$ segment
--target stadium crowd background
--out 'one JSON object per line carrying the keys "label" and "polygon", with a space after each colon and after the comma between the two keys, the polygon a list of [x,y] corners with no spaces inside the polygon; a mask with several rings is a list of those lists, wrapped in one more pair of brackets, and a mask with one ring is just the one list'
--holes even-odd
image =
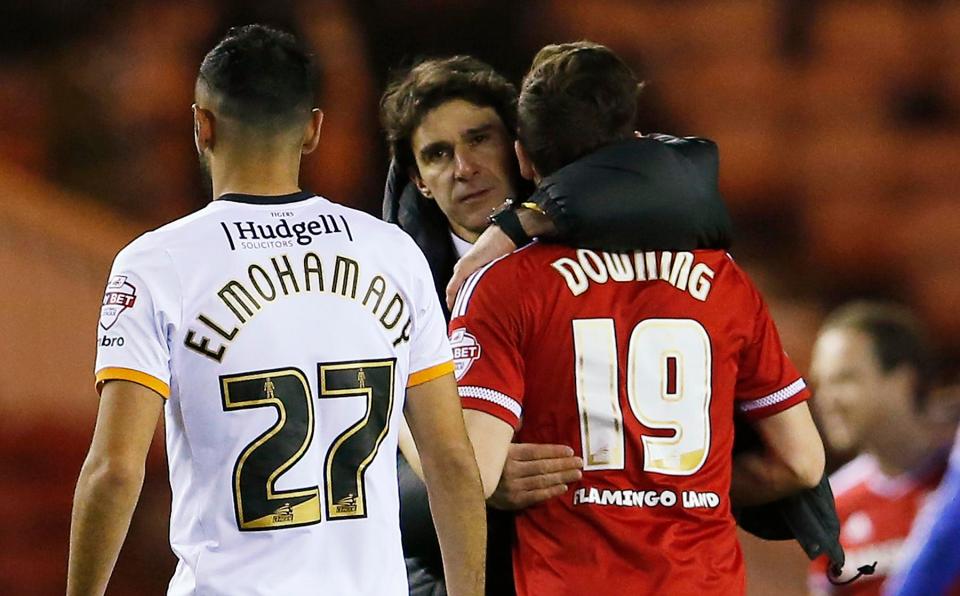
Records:
{"label": "stadium crowd background", "polygon": [[[262,20],[294,31],[311,45],[323,74],[321,105],[326,114],[320,149],[305,161],[305,188],[377,214],[387,159],[376,116],[378,96],[391,69],[423,56],[470,52],[518,81],[536,50],[546,43],[586,38],[606,44],[625,57],[648,82],[642,100],[640,130],[712,137],[721,148],[721,185],[733,215],[737,236],[733,254],[757,280],[768,299],[790,355],[805,373],[816,328],[829,308],[853,297],[887,298],[911,305],[935,331],[945,385],[956,384],[960,353],[960,3],[928,0],[684,0],[467,0],[210,2],[33,0],[0,5],[0,379],[0,594],[55,594],[63,591],[72,492],[92,431],[96,408],[92,373],[99,302],[113,254],[137,234],[202,206],[209,198],[201,180],[190,129],[193,84],[202,52],[231,25]],[[175,564],[166,539],[169,499],[162,443],[155,443],[142,498],[110,592],[161,594]],[[807,560],[793,544],[764,545],[745,537],[753,593],[803,594]],[[833,454],[833,467],[850,454]]]}

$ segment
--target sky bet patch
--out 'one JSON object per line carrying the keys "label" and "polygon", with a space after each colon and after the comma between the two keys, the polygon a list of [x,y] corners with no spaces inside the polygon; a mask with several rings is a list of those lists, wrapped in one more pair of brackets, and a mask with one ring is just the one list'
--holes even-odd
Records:
{"label": "sky bet patch", "polygon": [[455,376],[458,381],[465,375],[475,361],[480,357],[481,349],[479,344],[474,336],[469,333],[463,328],[455,329],[450,337],[450,341],[454,357]]}
{"label": "sky bet patch", "polygon": [[127,277],[123,275],[116,275],[111,278],[107,285],[102,304],[101,313],[99,324],[105,330],[110,329],[116,322],[121,314],[126,310],[133,307],[136,301],[136,287],[127,281]]}

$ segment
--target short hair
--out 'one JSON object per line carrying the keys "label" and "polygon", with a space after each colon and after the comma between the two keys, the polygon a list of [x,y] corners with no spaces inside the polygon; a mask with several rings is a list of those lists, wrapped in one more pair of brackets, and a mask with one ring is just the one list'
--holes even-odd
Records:
{"label": "short hair", "polygon": [[515,86],[486,63],[472,56],[459,55],[447,58],[423,60],[408,70],[397,73],[390,82],[380,101],[380,116],[392,158],[406,170],[417,167],[412,148],[412,136],[428,112],[450,100],[461,99],[482,107],[489,107],[494,109],[511,135],[515,135],[517,95]]}
{"label": "short hair", "polygon": [[916,372],[917,384],[915,389],[918,407],[924,405],[936,372],[933,353],[926,330],[918,318],[905,307],[891,303],[867,301],[857,301],[841,306],[829,315],[823,325],[823,330],[842,328],[859,331],[869,337],[875,355],[882,371],[889,372],[903,365],[911,367]]}
{"label": "short hair", "polygon": [[518,105],[518,137],[540,175],[544,176],[605,145],[633,136],[636,121],[638,95],[643,86],[628,65],[608,47],[588,41],[545,46],[539,51],[523,80]]}
{"label": "short hair", "polygon": [[221,113],[243,125],[261,129],[285,129],[304,120],[315,105],[315,77],[310,57],[292,34],[259,23],[232,28],[204,58],[200,67],[197,85],[204,85],[213,95]]}

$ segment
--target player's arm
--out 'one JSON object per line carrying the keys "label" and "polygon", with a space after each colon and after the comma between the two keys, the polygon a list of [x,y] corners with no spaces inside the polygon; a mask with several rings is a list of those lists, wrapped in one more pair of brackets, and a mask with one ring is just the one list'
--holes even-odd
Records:
{"label": "player's arm", "polygon": [[[480,268],[494,260],[510,253],[518,247],[516,242],[498,225],[490,225],[480,236],[468,252],[455,263],[452,276],[446,288],[446,300],[448,307],[452,308],[458,292],[467,277]],[[553,236],[558,232],[551,219],[544,212],[520,206],[514,210],[524,235],[529,239],[544,236]]]}
{"label": "player's arm", "polygon": [[[589,155],[566,166],[541,181],[536,192],[515,211],[520,222],[505,220],[489,228],[456,267],[447,288],[447,304],[452,305],[458,289],[471,272],[525,243],[524,238],[541,238],[571,246],[601,250],[690,250],[696,248],[728,248],[732,234],[732,225],[718,186],[718,149],[711,140],[652,135],[637,141]],[[613,170],[630,179],[629,192],[624,192],[623,177],[609,175]]]}
{"label": "player's arm", "polygon": [[[553,444],[510,443],[499,482],[494,493],[486,499],[488,505],[498,509],[511,511],[523,509],[562,494],[567,491],[567,483],[574,482],[582,477],[582,460],[574,455],[574,451],[569,446]],[[399,432],[399,447],[411,468],[422,481],[423,477],[419,454],[408,426],[404,421]]]}
{"label": "player's arm", "polygon": [[106,383],[102,391],[96,426],[91,446],[81,470],[74,498],[70,537],[67,594],[87,596],[104,592],[127,532],[142,487],[146,457],[163,407],[163,397],[152,390],[131,381],[115,380]]}
{"label": "player's arm", "polygon": [[754,427],[760,436],[763,447],[761,451],[744,452],[734,458],[731,488],[731,501],[739,506],[750,506],[774,501],[804,489],[815,487],[822,477],[824,468],[824,449],[820,436],[805,402],[801,402],[778,413],[754,421]]}
{"label": "player's arm", "polygon": [[399,428],[398,445],[400,451],[413,471],[420,480],[423,481],[424,475],[420,460],[420,456],[408,423],[404,417]]}
{"label": "player's arm", "polygon": [[514,432],[513,427],[499,418],[481,411],[466,409],[464,413],[464,419],[469,437],[476,454],[485,496],[490,497],[494,492],[500,480],[506,458]]}
{"label": "player's arm", "polygon": [[574,455],[573,449],[565,445],[552,444],[510,443],[497,488],[487,500],[489,506],[503,510],[519,510],[534,505],[565,493],[568,488],[567,484],[579,480],[582,476],[583,463],[581,458]]}
{"label": "player's arm", "polygon": [[448,593],[454,595],[483,595],[486,539],[486,518],[483,493],[476,459],[465,429],[455,379],[451,373],[408,388],[405,413],[409,427],[417,448],[442,553]]}

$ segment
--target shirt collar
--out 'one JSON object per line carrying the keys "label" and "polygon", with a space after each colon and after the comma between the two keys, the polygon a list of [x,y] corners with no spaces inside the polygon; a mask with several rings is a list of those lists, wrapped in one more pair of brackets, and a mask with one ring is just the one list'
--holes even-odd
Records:
{"label": "shirt collar", "polygon": [[472,248],[473,244],[461,238],[451,230],[450,235],[452,239],[455,250],[457,254],[458,258],[461,258]]}
{"label": "shirt collar", "polygon": [[221,200],[242,203],[263,205],[284,204],[296,202],[312,198],[317,195],[311,192],[302,190],[297,192],[281,195],[256,195],[237,193],[227,193],[220,196],[217,200]]}

